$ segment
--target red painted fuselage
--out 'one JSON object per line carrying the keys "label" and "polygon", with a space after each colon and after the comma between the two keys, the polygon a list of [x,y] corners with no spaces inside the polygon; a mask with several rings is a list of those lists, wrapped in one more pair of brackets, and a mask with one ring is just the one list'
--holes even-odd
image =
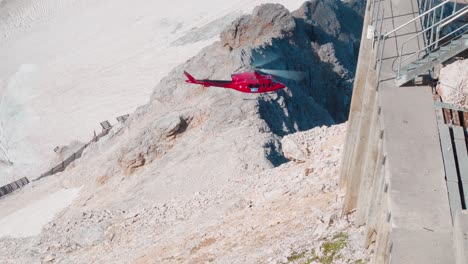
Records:
{"label": "red painted fuselage", "polygon": [[221,87],[235,90],[246,93],[258,93],[273,92],[285,88],[283,84],[274,80],[271,75],[263,75],[257,72],[247,72],[236,74],[231,75],[232,81],[218,80],[197,80],[192,76],[186,72],[184,72],[187,78],[186,82],[195,84],[199,84],[205,87],[215,86],[216,87]]}

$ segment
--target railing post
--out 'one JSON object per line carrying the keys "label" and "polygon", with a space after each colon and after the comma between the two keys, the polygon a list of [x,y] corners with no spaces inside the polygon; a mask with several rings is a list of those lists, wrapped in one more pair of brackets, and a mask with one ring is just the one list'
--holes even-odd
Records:
{"label": "railing post", "polygon": [[397,80],[400,76],[400,72],[402,60],[403,48],[405,47],[402,45],[400,50],[399,59],[399,64],[397,74]]}
{"label": "railing post", "polygon": [[380,82],[380,78],[382,66],[383,54],[384,49],[385,47],[386,35],[385,33],[382,42],[382,47],[380,51],[381,53],[379,57],[379,65],[377,77],[377,85],[376,90],[380,89],[379,88]]}
{"label": "railing post", "polygon": [[441,7],[441,11],[439,21],[442,21],[444,17],[444,11],[445,5],[444,5]]}
{"label": "railing post", "polygon": [[[380,34],[382,33],[383,24],[383,20],[385,12],[385,7],[383,7],[382,10],[382,16],[380,25],[378,33],[379,34],[377,46],[376,58],[376,62],[374,68],[375,69],[377,69],[378,59],[380,48],[381,43],[382,39],[383,37],[384,39],[385,33],[384,35]],[[379,10],[380,12],[380,8],[379,6]]]}
{"label": "railing post", "polygon": [[[425,23],[424,28],[428,28],[430,19],[430,14],[431,14],[430,12],[426,14],[426,19]],[[433,8],[432,7],[432,0],[429,5],[429,9]]]}
{"label": "railing post", "polygon": [[[424,3],[424,9],[423,13],[427,11],[428,10],[427,8],[428,0],[425,0]],[[424,15],[422,18],[423,21],[422,22],[423,27],[426,21],[426,16],[428,15]]]}
{"label": "railing post", "polygon": [[438,25],[436,32],[436,43],[435,48],[436,50],[439,46],[440,29],[440,28]]}
{"label": "railing post", "polygon": [[[372,3],[372,9],[373,7],[372,12],[373,16],[372,19],[372,26],[374,27],[374,31],[377,25],[378,13],[379,8],[376,4],[376,0],[373,0]],[[377,10],[377,15],[376,13]],[[380,4],[380,1],[379,2]]]}
{"label": "railing post", "polygon": [[[379,3],[376,5],[374,5],[374,8],[376,11],[375,21],[374,32],[377,30],[377,26],[379,26],[377,24],[380,17],[380,0]],[[379,32],[378,32],[379,34],[381,33]]]}
{"label": "railing post", "polygon": [[433,50],[432,47],[434,39],[434,27],[436,16],[436,10],[437,10],[436,8],[433,12],[432,23],[431,28],[430,43],[429,50]]}

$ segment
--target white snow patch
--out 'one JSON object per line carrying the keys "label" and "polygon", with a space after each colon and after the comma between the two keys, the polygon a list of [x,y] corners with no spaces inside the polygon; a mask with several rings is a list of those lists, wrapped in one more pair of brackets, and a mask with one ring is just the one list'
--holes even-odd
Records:
{"label": "white snow patch", "polygon": [[57,213],[69,205],[78,195],[80,188],[72,188],[70,189],[63,189],[56,192],[21,209],[0,219],[0,237],[6,236],[15,237],[26,237],[39,235],[43,226],[53,219],[56,213]]}

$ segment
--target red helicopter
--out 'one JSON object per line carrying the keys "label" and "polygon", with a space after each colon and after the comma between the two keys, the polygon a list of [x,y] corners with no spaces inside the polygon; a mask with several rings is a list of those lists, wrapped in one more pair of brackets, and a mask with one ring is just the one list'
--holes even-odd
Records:
{"label": "red helicopter", "polygon": [[184,73],[188,79],[186,82],[190,83],[203,85],[204,87],[208,87],[212,86],[225,88],[232,89],[245,93],[260,93],[273,92],[285,88],[283,84],[275,81],[271,75],[263,75],[255,71],[253,72],[247,72],[236,74],[231,74],[232,81],[222,80],[197,80],[192,76],[188,73],[184,71]]}

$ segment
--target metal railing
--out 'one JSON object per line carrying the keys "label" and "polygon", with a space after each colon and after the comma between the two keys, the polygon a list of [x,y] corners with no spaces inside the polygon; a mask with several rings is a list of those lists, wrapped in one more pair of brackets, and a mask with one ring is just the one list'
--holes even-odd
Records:
{"label": "metal railing", "polygon": [[[458,11],[453,13],[452,17],[446,21],[440,24],[438,28],[437,27],[436,38],[439,39],[440,35],[440,30],[449,24],[456,21],[457,19],[466,14],[467,14],[467,10],[466,9],[468,6],[465,6],[465,7]],[[461,27],[468,25],[466,24]],[[458,30],[457,28],[455,31]],[[437,46],[436,47],[437,49]]]}
{"label": "metal railing", "polygon": [[[423,28],[424,29],[430,27],[431,23],[430,23],[432,20],[432,24],[436,23],[437,15],[436,10],[433,10],[433,12],[429,12],[422,16],[421,19],[421,24]],[[421,14],[425,12],[434,7],[435,1],[433,0],[417,0],[418,2],[419,9],[420,13]],[[445,9],[445,5],[441,5],[439,17],[438,15],[439,20],[443,18]],[[452,13],[455,13],[457,6],[457,0],[456,0],[454,1],[453,2],[453,6]],[[425,45],[428,41],[427,36],[423,35]]]}
{"label": "metal railing", "polygon": [[107,135],[110,131],[112,127],[108,128],[110,129],[103,129],[100,134],[96,135],[94,135],[92,140],[85,144],[79,149],[57,165],[41,175],[41,176],[32,181],[36,181],[48,176],[53,175],[59,172],[63,172],[70,164],[76,160],[76,159],[81,158],[83,152],[88,146],[94,142],[96,142],[101,138]]}
{"label": "metal railing", "polygon": [[[85,149],[94,142],[98,141],[103,137],[109,134],[109,133],[113,127],[107,120],[100,123],[102,130],[97,136],[95,132],[92,138],[89,142],[85,144],[76,151],[54,167],[50,169],[39,177],[32,181],[36,181],[48,176],[64,171],[69,165],[77,159],[81,157]],[[125,123],[128,118],[129,118],[130,114],[126,114],[121,116],[116,117],[117,121],[121,123]],[[54,151],[58,150],[58,146]]]}
{"label": "metal railing", "polygon": [[377,22],[379,21],[379,17],[381,22],[383,21],[384,13],[383,15],[384,8],[382,11],[382,17],[380,13],[381,9],[381,2],[385,1],[383,0],[373,0],[372,4],[373,8],[372,23],[371,23],[373,28],[376,29],[377,27]]}
{"label": "metal railing", "polygon": [[[468,13],[468,6],[465,7],[445,18],[430,26],[418,33],[407,39],[401,44],[401,48],[399,49],[398,60],[399,60],[397,74],[397,78],[400,77],[401,66],[403,62],[404,62],[415,56],[419,57],[422,51],[430,51],[434,50],[438,48],[440,43],[443,43],[443,40],[447,39],[452,36],[456,33],[461,31],[464,32],[464,29],[467,28],[468,24],[465,24],[457,28],[446,34],[441,38],[440,36],[440,32],[444,27],[453,22],[458,18]],[[430,35],[431,37],[429,43],[422,48],[403,59],[405,45],[410,41],[416,38],[429,32],[430,31]]]}
{"label": "metal railing", "polygon": [[[422,27],[422,30],[403,42],[401,49],[397,50],[397,58],[400,62],[397,72],[397,79],[400,75],[401,63],[408,60],[408,57],[403,60],[401,58],[406,55],[402,52],[404,45],[413,39],[421,35],[423,36],[424,42],[424,47],[409,55],[413,57],[417,54],[419,59],[420,52],[424,51],[428,52],[439,47],[442,40],[446,39],[455,33],[465,28],[466,24],[452,31],[440,38],[440,32],[442,28],[453,22],[458,18],[466,13],[466,7],[456,11],[457,1],[447,0],[434,6],[434,0],[430,0],[422,2],[418,0],[420,15],[412,19],[392,30],[383,34],[382,33],[383,23],[385,11],[384,7],[381,8],[381,2],[384,0],[378,0],[373,2],[374,6],[373,14],[377,14],[373,19],[374,28],[378,27],[377,23],[380,21],[380,29],[377,33],[375,39],[377,42],[377,48],[376,53],[377,57],[376,62],[374,67],[377,71],[377,88],[380,82],[380,78],[382,67],[382,63],[386,40],[393,34],[410,25],[419,21]],[[454,4],[452,14],[444,18],[444,11],[446,6]]]}

